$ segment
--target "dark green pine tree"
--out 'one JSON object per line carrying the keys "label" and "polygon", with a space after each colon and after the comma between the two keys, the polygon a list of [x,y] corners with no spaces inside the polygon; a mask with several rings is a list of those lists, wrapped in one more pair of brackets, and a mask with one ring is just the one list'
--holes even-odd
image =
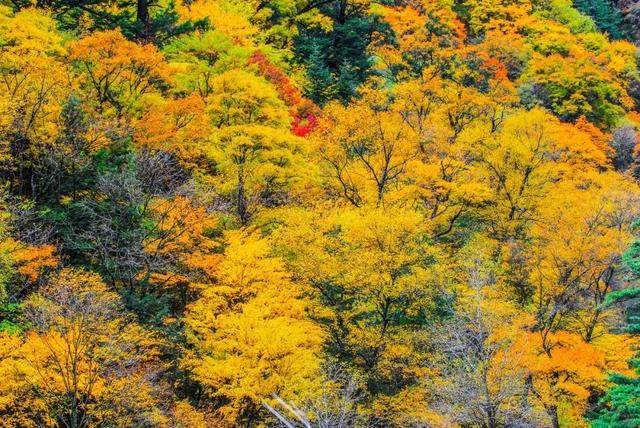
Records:
{"label": "dark green pine tree", "polygon": [[316,43],[312,43],[309,49],[310,53],[306,62],[309,84],[306,90],[306,96],[313,100],[317,104],[322,105],[331,99],[335,98],[337,93],[336,86],[336,80],[329,69],[326,65],[326,58],[320,46]]}
{"label": "dark green pine tree", "polygon": [[611,38],[618,40],[623,39],[628,39],[630,34],[624,22],[621,11],[613,4],[612,0],[574,0],[574,6],[583,13],[591,17],[600,30],[609,34]]}
{"label": "dark green pine tree", "polygon": [[146,43],[164,44],[173,37],[199,29],[204,29],[208,27],[208,20],[189,21],[179,22],[179,17],[173,1],[165,2],[155,2],[150,0],[10,0],[15,10],[33,6],[49,10],[58,22],[61,29],[67,31],[74,31],[80,28],[80,23],[84,17],[90,18],[91,24],[90,30],[106,30],[119,28],[126,37]]}
{"label": "dark green pine tree", "polygon": [[[593,428],[635,428],[640,427],[640,353],[629,363],[636,368],[639,377],[631,377],[618,374],[613,374],[610,379],[613,385],[599,402],[600,406],[592,421]],[[627,331],[631,334],[640,335],[640,305],[637,301],[640,296],[640,288],[632,288],[611,294],[610,302],[634,302],[628,306],[627,315]],[[640,241],[636,241],[627,252],[623,259],[630,272],[636,279],[640,277]]]}
{"label": "dark green pine tree", "polygon": [[[388,26],[377,16],[364,9],[360,9],[345,1],[329,1],[318,9],[333,20],[333,25],[330,31],[315,27],[299,27],[299,35],[295,40],[295,53],[300,62],[306,64],[310,85],[307,95],[320,105],[331,99],[336,98],[346,102],[356,94],[356,90],[371,74],[373,59],[367,49],[375,33],[388,34]],[[326,91],[324,87],[330,81],[330,90]]]}
{"label": "dark green pine tree", "polygon": [[356,70],[354,70],[353,66],[347,62],[340,67],[338,76],[337,83],[339,98],[345,100],[349,100],[357,95],[356,90],[357,86],[361,83],[359,80],[358,74]]}

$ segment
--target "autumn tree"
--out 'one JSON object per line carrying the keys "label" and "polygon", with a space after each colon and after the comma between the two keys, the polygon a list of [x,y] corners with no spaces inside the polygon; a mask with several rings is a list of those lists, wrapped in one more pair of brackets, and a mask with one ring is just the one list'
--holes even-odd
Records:
{"label": "autumn tree", "polygon": [[326,108],[325,119],[321,121],[315,134],[317,141],[317,153],[324,162],[335,193],[354,206],[358,207],[364,204],[380,205],[390,198],[389,192],[400,187],[408,162],[418,154],[418,141],[407,125],[391,109],[384,92],[371,91],[361,100],[347,107],[335,103]]}
{"label": "autumn tree", "polygon": [[318,354],[323,334],[307,317],[305,301],[301,297],[301,291],[288,274],[281,259],[270,255],[269,241],[252,232],[228,232],[225,241],[226,247],[221,261],[215,270],[216,281],[205,288],[201,298],[189,306],[186,315],[188,349],[182,363],[191,373],[215,408],[217,423],[226,426],[255,423],[264,416],[263,401],[270,400],[273,393],[286,397],[303,397],[314,388],[319,363]]}
{"label": "autumn tree", "polygon": [[[5,335],[1,366],[7,380],[3,388],[9,399],[3,403],[3,413],[10,424],[32,424],[38,421],[47,425],[77,427],[93,426],[108,421],[134,421],[142,426],[152,426],[164,419],[147,373],[155,365],[157,339],[140,327],[126,320],[117,295],[109,292],[96,275],[74,270],[63,270],[26,301],[25,315],[34,328],[23,337]],[[28,408],[23,407],[25,402],[30,404]]]}
{"label": "autumn tree", "polygon": [[240,70],[232,70],[216,77],[212,82],[213,94],[207,100],[206,112],[215,130],[213,136],[213,158],[219,171],[217,183],[222,197],[233,202],[235,213],[242,224],[246,224],[259,208],[280,205],[304,185],[301,170],[307,166],[303,157],[306,150],[302,141],[290,132],[290,119],[284,104],[273,87],[263,79]]}
{"label": "autumn tree", "polygon": [[140,109],[140,101],[144,95],[160,89],[169,72],[162,54],[158,52],[156,48],[150,45],[140,45],[125,39],[120,30],[110,30],[95,33],[70,45],[70,60],[77,66],[82,77],[81,86],[89,104],[94,105],[100,113],[111,108],[117,116],[135,112]]}
{"label": "autumn tree", "polygon": [[437,282],[436,249],[430,249],[420,216],[413,212],[379,208],[363,212],[356,209],[344,209],[325,216],[293,212],[283,218],[288,227],[277,233],[280,249],[292,267],[292,272],[307,285],[315,298],[314,315],[327,332],[327,347],[330,354],[346,362],[364,376],[372,402],[369,417],[390,425],[430,420],[432,414],[423,408],[417,413],[406,408],[407,401],[417,403],[424,399],[421,384],[430,371],[424,366],[428,355],[422,346],[423,338],[421,328],[431,320],[440,291]]}
{"label": "autumn tree", "polygon": [[2,92],[0,99],[0,157],[2,177],[9,182],[13,192],[37,196],[42,189],[32,187],[32,176],[38,168],[36,159],[38,154],[53,144],[58,136],[62,106],[60,100],[65,98],[70,89],[65,77],[69,75],[68,66],[60,59],[65,52],[62,46],[62,38],[55,29],[55,24],[52,19],[32,9],[29,9],[14,13],[4,6],[0,10],[0,30],[3,35],[2,49],[0,53]]}

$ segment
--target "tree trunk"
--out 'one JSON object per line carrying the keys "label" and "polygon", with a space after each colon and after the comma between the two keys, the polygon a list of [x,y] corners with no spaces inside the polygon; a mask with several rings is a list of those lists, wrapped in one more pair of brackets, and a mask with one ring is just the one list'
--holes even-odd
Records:
{"label": "tree trunk", "polygon": [[236,204],[237,214],[240,220],[242,225],[246,225],[249,220],[248,203],[245,191],[245,187],[244,172],[243,167],[241,164],[238,175],[237,196]]}
{"label": "tree trunk", "polygon": [[151,41],[153,35],[151,30],[149,10],[149,0],[137,0],[137,21],[140,26],[140,32],[139,36],[141,40],[147,41]]}
{"label": "tree trunk", "polygon": [[557,410],[557,406],[553,405],[555,406],[550,406],[546,409],[551,419],[552,425],[553,428],[560,428],[559,419]]}

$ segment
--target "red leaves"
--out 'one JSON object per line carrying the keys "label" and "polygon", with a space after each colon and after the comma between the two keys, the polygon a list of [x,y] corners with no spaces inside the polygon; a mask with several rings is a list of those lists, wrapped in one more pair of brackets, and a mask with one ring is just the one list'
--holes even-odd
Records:
{"label": "red leaves", "polygon": [[259,72],[264,78],[275,86],[279,96],[287,105],[291,107],[290,114],[293,120],[291,130],[294,135],[304,137],[308,135],[314,129],[317,124],[317,114],[313,112],[319,108],[312,102],[304,98],[299,89],[295,87],[284,71],[270,62],[263,52],[256,50],[249,59],[248,63],[257,65]]}
{"label": "red leaves", "polygon": [[313,131],[317,124],[318,118],[312,113],[306,113],[306,115],[302,115],[299,113],[292,113],[293,120],[292,127],[292,131],[294,135],[302,137],[306,136]]}
{"label": "red leaves", "polygon": [[267,80],[276,86],[276,89],[281,99],[291,106],[299,104],[302,101],[302,97],[299,90],[294,86],[284,72],[278,67],[273,65],[261,51],[256,50],[249,59],[249,64],[255,64],[257,65],[261,75]]}

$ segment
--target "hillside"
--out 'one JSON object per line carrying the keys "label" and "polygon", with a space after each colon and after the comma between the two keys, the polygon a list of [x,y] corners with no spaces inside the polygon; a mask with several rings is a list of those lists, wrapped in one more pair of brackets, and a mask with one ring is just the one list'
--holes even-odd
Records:
{"label": "hillside", "polygon": [[640,247],[640,58],[638,51],[640,7],[637,1],[569,0],[161,0],[0,0],[0,427],[451,427],[640,427],[640,384],[638,366]]}

